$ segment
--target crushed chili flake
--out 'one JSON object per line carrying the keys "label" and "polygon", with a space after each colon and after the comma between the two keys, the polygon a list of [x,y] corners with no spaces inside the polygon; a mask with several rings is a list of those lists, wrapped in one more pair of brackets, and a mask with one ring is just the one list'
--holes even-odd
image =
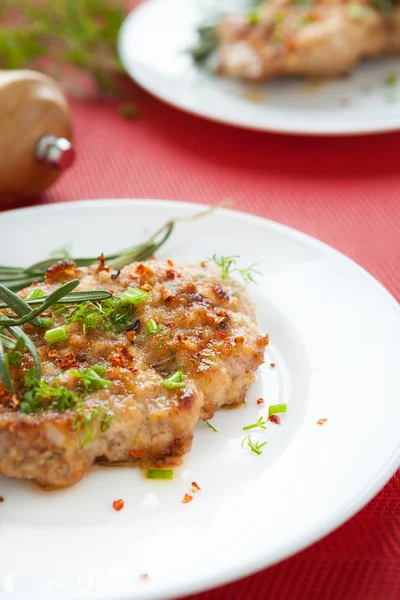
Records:
{"label": "crushed chili flake", "polygon": [[63,358],[59,366],[63,369],[76,368],[79,366],[76,362],[76,358],[74,353],[72,352],[68,352]]}
{"label": "crushed chili flake", "polygon": [[102,254],[98,257],[99,264],[96,270],[96,272],[100,272],[106,269],[105,262],[105,258],[104,253],[100,253]]}
{"label": "crushed chili flake", "polygon": [[220,332],[216,332],[216,336],[217,336],[222,339],[225,340],[229,340],[230,338],[226,333]]}
{"label": "crushed chili flake", "polygon": [[174,322],[167,322],[169,323],[165,323],[165,327],[168,328],[172,328],[176,325],[175,324]]}
{"label": "crushed chili flake", "polygon": [[166,278],[169,279],[174,279],[176,275],[176,271],[173,269],[167,269],[165,272]]}
{"label": "crushed chili flake", "polygon": [[262,398],[258,398],[256,402],[258,404],[256,405],[264,404],[264,399]]}
{"label": "crushed chili flake", "polygon": [[121,272],[121,270],[119,269],[117,270],[112,272],[111,277],[112,280],[114,280],[118,278]]}
{"label": "crushed chili flake", "polygon": [[144,291],[149,292],[153,289],[151,285],[147,283],[143,285],[142,285],[140,289]]}
{"label": "crushed chili flake", "polygon": [[137,373],[138,371],[138,369],[134,367],[128,367],[128,371],[130,371],[132,373]]}
{"label": "crushed chili flake", "polygon": [[111,362],[116,366],[121,366],[121,356],[118,354],[112,354],[110,357]]}
{"label": "crushed chili flake", "polygon": [[145,455],[145,451],[143,450],[130,450],[128,454],[134,458],[143,458]]}
{"label": "crushed chili flake", "polygon": [[281,425],[281,421],[279,416],[275,414],[269,416],[269,420],[277,425]]}
{"label": "crushed chili flake", "polygon": [[149,577],[150,576],[146,573],[144,573],[140,575],[140,579],[143,580],[147,580]]}
{"label": "crushed chili flake", "polygon": [[58,358],[59,354],[57,350],[53,349],[49,351],[47,356],[48,356],[49,359],[53,359]]}
{"label": "crushed chili flake", "polygon": [[192,492],[196,493],[196,492],[201,490],[201,489],[196,482],[193,481],[191,484],[191,488]]}
{"label": "crushed chili flake", "polygon": [[115,500],[112,505],[114,509],[114,510],[119,511],[124,507],[124,500],[120,499],[119,500]]}
{"label": "crushed chili flake", "polygon": [[4,497],[0,496],[0,503],[4,502]]}
{"label": "crushed chili flake", "polygon": [[318,420],[317,423],[318,425],[322,425],[326,422],[327,422],[328,419],[326,418],[322,418]]}
{"label": "crushed chili flake", "polygon": [[172,260],[170,259],[169,259],[166,261],[169,266],[172,267],[174,266],[174,264]]}
{"label": "crushed chili flake", "polygon": [[182,503],[188,503],[192,501],[193,499],[193,497],[191,495],[187,494],[185,494],[182,500]]}
{"label": "crushed chili flake", "polygon": [[141,263],[137,265],[135,271],[139,276],[143,276],[146,272],[146,268],[144,264]]}
{"label": "crushed chili flake", "polygon": [[276,366],[276,364],[274,363],[270,363],[270,367],[273,368],[277,367]]}
{"label": "crushed chili flake", "polygon": [[205,268],[207,265],[207,261],[203,261],[200,263],[201,267]]}

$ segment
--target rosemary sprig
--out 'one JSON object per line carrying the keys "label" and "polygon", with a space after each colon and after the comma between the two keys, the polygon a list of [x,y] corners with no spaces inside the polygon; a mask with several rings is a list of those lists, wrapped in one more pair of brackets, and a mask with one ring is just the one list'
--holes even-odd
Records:
{"label": "rosemary sprig", "polygon": [[[165,244],[172,232],[177,222],[193,220],[204,216],[223,206],[228,206],[232,203],[228,201],[224,201],[218,204],[192,216],[172,219],[167,222],[159,229],[141,244],[107,256],[107,262],[110,267],[117,270],[133,262],[146,260],[153,256],[160,247]],[[18,291],[30,285],[35,281],[39,282],[44,280],[48,268],[54,264],[54,258],[49,258],[34,264],[27,268],[19,267],[0,266],[0,284],[14,291]],[[82,267],[91,265],[97,262],[97,257],[90,257],[86,258],[77,258],[73,259],[77,267]]]}
{"label": "rosemary sprig", "polygon": [[[58,300],[57,304],[61,305],[76,304],[85,302],[102,301],[112,297],[111,291],[103,290],[92,290],[94,291],[74,292],[66,295]],[[25,299],[25,303],[30,306],[42,304],[44,300],[48,297],[44,295],[36,298],[29,299]],[[8,305],[4,302],[0,302],[0,309],[8,308]]]}
{"label": "rosemary sprig", "polygon": [[[17,295],[0,284],[0,298],[19,316],[23,315],[20,319],[13,321],[13,326],[19,326],[28,323],[34,323],[35,319],[48,308],[56,304],[64,296],[69,293],[79,285],[80,281],[78,280],[74,280],[61,286],[48,296],[37,309],[33,310],[23,301]],[[9,319],[0,319],[0,326],[9,324]],[[29,310],[27,315],[25,306]]]}

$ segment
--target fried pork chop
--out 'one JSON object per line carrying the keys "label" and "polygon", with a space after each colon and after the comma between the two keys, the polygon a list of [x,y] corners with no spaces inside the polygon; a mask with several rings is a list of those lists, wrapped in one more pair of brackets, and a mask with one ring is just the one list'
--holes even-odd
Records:
{"label": "fried pork chop", "polygon": [[[268,339],[256,327],[252,302],[244,288],[230,277],[222,278],[220,269],[211,262],[177,268],[170,262],[134,263],[116,274],[103,265],[77,269],[72,261],[65,261],[48,270],[46,281],[19,293],[25,298],[32,289],[42,289],[46,296],[66,281],[79,278],[80,284],[76,291],[99,289],[109,290],[117,297],[131,289],[144,291],[149,295],[136,309],[129,323],[122,308],[111,325],[105,316],[86,328],[75,306],[60,312],[53,307],[54,327],[67,324],[67,340],[52,344],[47,343],[42,329],[29,325],[23,327],[36,345],[41,359],[43,380],[51,386],[59,386],[82,394],[83,400],[78,412],[76,406],[63,411],[52,410],[48,401],[39,412],[25,414],[23,376],[32,365],[31,356],[25,352],[20,366],[11,369],[17,392],[11,397],[1,385],[0,430],[0,472],[10,477],[27,478],[47,486],[70,486],[80,481],[98,458],[111,462],[134,461],[145,467],[164,467],[179,464],[181,456],[190,451],[195,427],[199,420],[207,420],[222,406],[237,406],[244,402],[248,387],[254,380],[254,372],[262,363]],[[85,394],[77,372],[94,367],[103,371],[101,377],[111,383]],[[164,384],[172,377],[172,390]]]}
{"label": "fried pork chop", "polygon": [[355,3],[344,0],[315,0],[309,3],[295,2],[291,0],[268,0],[250,15],[242,13],[229,15],[222,20],[215,30],[218,38],[217,72],[231,77],[255,81],[272,78],[281,75],[319,76],[328,77],[337,76],[348,73],[361,59],[386,54],[400,52],[400,8],[394,9],[390,15],[377,10],[372,0],[361,0]]}

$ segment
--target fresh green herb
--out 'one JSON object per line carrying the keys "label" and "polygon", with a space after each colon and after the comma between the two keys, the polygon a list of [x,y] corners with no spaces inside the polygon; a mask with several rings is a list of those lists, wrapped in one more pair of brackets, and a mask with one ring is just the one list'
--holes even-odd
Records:
{"label": "fresh green herb", "polygon": [[268,412],[269,416],[276,414],[281,413],[287,412],[287,404],[285,403],[281,403],[283,404],[278,404],[269,406]]}
{"label": "fresh green herb", "polygon": [[9,368],[7,362],[2,339],[0,339],[0,375],[1,379],[6,387],[9,391],[13,391],[14,388],[12,380],[10,376]]}
{"label": "fresh green herb", "polygon": [[218,38],[215,29],[215,25],[208,25],[204,26],[200,26],[197,30],[199,38],[198,43],[189,50],[190,53],[195,61],[200,62],[205,61],[214,51],[217,47],[218,43]]}
{"label": "fresh green herb", "polygon": [[145,323],[148,335],[153,335],[163,330],[164,328],[162,324],[157,324],[152,318]]}
{"label": "fresh green herb", "polygon": [[263,419],[263,418],[261,415],[257,422],[247,426],[243,427],[243,430],[249,430],[257,428],[266,429],[267,419]]}
{"label": "fresh green herb", "polygon": [[32,382],[32,373],[25,380],[25,384],[29,383],[33,386],[25,392],[23,396],[23,400],[20,405],[21,412],[25,414],[40,412],[44,410],[53,410],[63,412],[73,407],[77,404],[79,397],[75,392],[59,384],[57,380],[50,384],[44,381],[37,382],[37,381]]}
{"label": "fresh green herb", "polygon": [[248,19],[248,23],[254,25],[254,24],[258,24],[260,21],[260,14],[258,10],[252,10],[250,12],[249,10],[247,17]]}
{"label": "fresh green herb", "polygon": [[172,480],[173,478],[173,470],[153,469],[148,469],[146,472],[146,478],[149,479],[159,479]]}
{"label": "fresh green herb", "polygon": [[130,103],[126,103],[128,104],[125,104],[120,107],[120,111],[122,116],[127,119],[134,119],[138,117],[139,113],[138,108],[132,104]]}
{"label": "fresh green herb", "polygon": [[213,426],[209,421],[206,421],[206,425],[208,426],[208,429],[209,427],[212,431],[217,432],[219,431],[214,427]]}
{"label": "fresh green herb", "polygon": [[[53,305],[54,305],[64,296],[69,293],[79,285],[79,280],[73,280],[73,281],[66,283],[58,288],[46,298],[38,308],[32,310],[26,302],[20,298],[13,292],[4,286],[0,284],[0,297],[7,305],[11,309],[22,318],[13,320],[12,325],[15,326],[19,326],[28,323],[37,324],[36,318],[48,308]],[[0,325],[8,325],[10,316],[9,314],[4,321],[4,314],[2,319],[0,319]]]}
{"label": "fresh green herb", "polygon": [[252,264],[251,266],[246,269],[240,269],[237,265],[237,259],[241,257],[236,255],[230,256],[222,256],[218,257],[215,253],[211,259],[221,270],[221,276],[223,280],[230,275],[235,272],[239,273],[246,284],[251,283],[249,282],[257,283],[254,278],[254,275],[261,274],[255,269],[256,263]]}
{"label": "fresh green herb", "polygon": [[42,289],[37,288],[32,290],[25,299],[26,302],[30,300],[33,300],[41,298],[45,295]]}
{"label": "fresh green herb", "polygon": [[389,73],[385,79],[385,85],[389,87],[395,87],[398,82],[399,78],[397,74],[395,73]]}
{"label": "fresh green herb", "polygon": [[24,384],[25,390],[29,390],[30,389],[34,386],[36,382],[36,378],[35,369],[31,367],[24,375]]}
{"label": "fresh green herb", "polygon": [[106,432],[109,428],[110,430],[111,422],[116,419],[115,415],[107,414],[101,418],[101,422],[100,426],[101,432]]}
{"label": "fresh green herb", "polygon": [[66,328],[65,326],[61,326],[53,329],[47,330],[44,336],[47,342],[51,344],[58,343],[67,340],[67,333]]}
{"label": "fresh green herb", "polygon": [[67,249],[66,247],[65,247],[53,250],[50,254],[51,256],[59,259],[60,260],[69,260],[72,258],[70,253]]}
{"label": "fresh green herb", "polygon": [[102,365],[95,365],[94,367],[77,370],[70,370],[71,374],[82,381],[86,394],[90,391],[100,390],[113,385],[114,384],[110,381],[102,378],[101,375],[104,375],[106,372],[106,368]]}
{"label": "fresh green herb", "polygon": [[170,390],[182,388],[186,387],[186,382],[187,378],[186,376],[182,371],[178,370],[178,371],[168,378],[164,380],[163,381],[163,385],[165,388]]}
{"label": "fresh green herb", "polygon": [[249,435],[245,438],[244,438],[241,444],[243,448],[245,443],[247,440],[247,444],[251,451],[259,455],[263,454],[261,449],[266,445],[267,445],[267,442],[260,444],[256,441],[254,444],[252,441],[250,435]]}
{"label": "fresh green herb", "polygon": [[347,10],[349,18],[355,21],[357,21],[361,20],[364,15],[364,9],[362,5],[355,3],[351,3],[347,5]]}
{"label": "fresh green herb", "polygon": [[67,315],[65,319],[68,324],[79,322],[82,322],[83,332],[86,333],[86,329],[95,329],[103,317],[103,312],[100,305],[96,305],[91,301],[87,301],[77,306]]}
{"label": "fresh green herb", "polygon": [[87,415],[85,406],[82,399],[79,399],[76,406],[72,428],[78,432],[79,441],[81,449],[94,439],[93,432],[93,423],[95,423],[107,409],[105,406],[101,405],[97,408],[93,409],[89,416]]}
{"label": "fresh green herb", "polygon": [[1,68],[10,69],[35,68],[39,70],[44,68],[54,76],[63,77],[71,91],[81,95],[87,93],[86,88],[80,82],[82,71],[100,91],[107,95],[120,95],[119,79],[123,69],[117,53],[117,37],[128,7],[126,0],[81,0],[74,2],[70,0],[43,0],[36,2],[29,0],[2,0],[1,5],[1,26],[0,30]]}

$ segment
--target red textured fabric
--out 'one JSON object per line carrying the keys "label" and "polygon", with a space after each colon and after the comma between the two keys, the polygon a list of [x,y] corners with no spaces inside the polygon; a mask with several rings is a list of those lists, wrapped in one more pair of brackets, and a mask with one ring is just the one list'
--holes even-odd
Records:
{"label": "red textured fabric", "polygon": [[[76,101],[72,102],[78,158],[76,165],[38,202],[55,202],[91,198],[136,197],[186,200],[190,202],[214,203],[224,197],[235,198],[237,209],[266,217],[294,227],[320,239],[342,251],[364,267],[386,286],[396,298],[400,300],[400,134],[342,139],[291,137],[244,131],[201,120],[164,105],[132,85],[132,100],[140,109],[140,118],[133,121],[123,119],[115,105]],[[251,577],[216,590],[194,596],[190,600],[287,600],[400,600],[400,473],[397,474],[380,494],[355,517],[337,531],[310,548],[280,564]]]}

